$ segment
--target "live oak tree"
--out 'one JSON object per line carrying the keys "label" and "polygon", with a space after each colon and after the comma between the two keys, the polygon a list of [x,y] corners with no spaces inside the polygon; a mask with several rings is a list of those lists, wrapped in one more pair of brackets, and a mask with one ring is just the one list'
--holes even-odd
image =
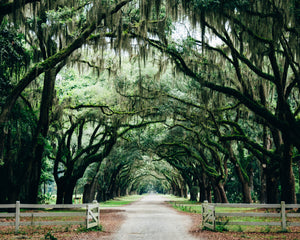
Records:
{"label": "live oak tree", "polygon": [[[170,55],[181,71],[194,79],[204,87],[231,97],[247,107],[251,111],[263,119],[265,125],[270,129],[272,141],[274,141],[279,158],[272,159],[273,163],[277,161],[280,169],[281,199],[289,203],[295,203],[295,181],[292,169],[293,149],[300,150],[299,140],[298,99],[299,91],[298,87],[299,79],[299,20],[299,5],[298,1],[237,1],[186,1],[181,4],[184,13],[189,16],[196,27],[197,22],[201,27],[201,36],[197,38],[191,38],[190,44],[194,47],[189,51],[185,51],[174,43],[167,44],[155,40],[145,39],[150,44]],[[259,93],[264,86],[271,86],[267,93],[267,102],[272,101],[271,105],[264,105]],[[222,41],[219,47],[214,46],[206,38],[206,32]],[[225,65],[230,66],[235,76],[223,69]],[[255,81],[255,88],[249,88],[252,84],[247,83]]]}
{"label": "live oak tree", "polygon": [[[182,72],[208,91],[198,91],[199,99],[204,102],[208,95],[227,95],[226,101],[233,105],[240,104],[244,107],[236,111],[230,111],[231,117],[211,114],[210,119],[215,130],[206,138],[200,135],[201,131],[197,128],[190,131],[200,138],[216,143],[213,147],[223,146],[225,151],[220,153],[222,157],[227,156],[232,163],[238,162],[237,153],[232,146],[237,146],[259,160],[266,178],[273,179],[279,171],[281,190],[281,199],[289,203],[295,203],[295,180],[292,169],[292,164],[300,150],[299,99],[299,1],[244,1],[239,0],[221,1],[198,0],[180,1],[171,0],[163,1],[146,0],[134,1],[50,1],[0,1],[0,21],[4,22],[7,17],[11,27],[16,27],[18,22],[26,40],[34,48],[32,62],[26,73],[22,73],[19,79],[14,79],[13,85],[1,103],[0,126],[0,140],[9,143],[14,135],[8,129],[10,122],[16,122],[12,114],[26,88],[43,74],[44,83],[38,106],[39,116],[27,125],[33,128],[28,131],[32,142],[30,148],[33,155],[26,168],[24,180],[28,175],[34,184],[32,197],[35,198],[40,168],[49,126],[49,113],[53,104],[55,78],[61,67],[72,60],[86,64],[86,60],[80,58],[86,48],[104,49],[107,45],[113,48],[119,53],[126,49],[131,59],[138,58],[138,63],[146,62],[152,46],[166,54],[159,59],[160,65],[156,80],[164,70],[169,59],[177,66],[176,70]],[[170,23],[181,19],[190,19],[192,26],[198,30],[198,34],[186,37],[181,45],[170,33]],[[136,84],[140,89],[131,96],[132,110],[141,109],[147,103],[151,106],[153,97],[143,96],[146,92],[141,83],[148,78],[141,75]],[[203,151],[202,160],[216,154],[212,149],[203,145],[196,149]],[[5,162],[2,167],[9,162],[12,152],[7,152],[3,144],[0,145],[0,153]],[[147,113],[170,116],[165,109],[152,107]],[[244,177],[247,184],[247,173],[241,167],[240,178]],[[136,52],[130,43],[133,38],[137,39]],[[253,123],[259,127],[251,130],[251,135],[246,131]],[[215,38],[220,41],[217,45],[208,39]],[[247,111],[251,111],[251,118],[243,117]],[[105,59],[101,57],[97,59],[99,66]],[[24,99],[25,104],[30,109],[30,101]],[[257,145],[253,140],[253,135],[257,135]],[[207,109],[213,112],[215,106]],[[212,166],[220,169],[219,164]],[[13,40],[9,45],[14,47]],[[268,201],[275,196],[269,196]],[[75,57],[74,52],[80,53]],[[194,110],[196,115],[201,113]],[[90,62],[89,66],[96,65]]]}
{"label": "live oak tree", "polygon": [[102,163],[91,167],[86,172],[84,178],[88,178],[84,187],[84,191],[83,196],[84,202],[90,202],[95,199],[100,202],[116,197],[122,196],[133,193],[144,193],[151,189],[162,193],[168,192],[170,188],[168,181],[164,176],[163,173],[170,175],[168,176],[174,175],[174,169],[171,169],[169,165],[164,162],[154,162],[141,147],[141,143],[144,139],[141,135],[141,131],[145,137],[148,133],[150,126],[130,131],[119,140],[110,153],[103,161]]}
{"label": "live oak tree", "polygon": [[[8,137],[0,139],[0,149],[2,149],[0,156],[0,168],[1,182],[0,186],[2,194],[1,195],[1,202],[7,202],[8,199],[14,201],[17,199],[20,192],[22,183],[24,180],[23,176],[24,170],[27,166],[28,158],[30,154],[27,150],[31,145],[37,120],[29,101],[22,95],[20,99],[17,103],[9,121],[4,129]],[[3,21],[0,26],[0,50],[1,54],[0,73],[0,107],[4,102],[6,97],[13,87],[13,84],[24,72],[29,63],[29,54],[23,46],[24,37],[10,27],[8,21]]]}
{"label": "live oak tree", "polygon": [[[40,102],[40,114],[39,118],[30,147],[27,151],[32,153],[24,171],[23,179],[30,179],[27,181],[19,181],[22,183],[29,182],[28,193],[25,201],[37,202],[37,193],[41,171],[41,163],[44,151],[44,139],[47,138],[49,126],[49,113],[51,109],[54,96],[54,89],[56,77],[61,68],[65,65],[69,57],[76,49],[80,48],[90,35],[97,29],[108,25],[101,22],[108,17],[115,15],[128,1],[123,1],[118,4],[108,5],[108,3],[102,3],[105,5],[99,5],[94,2],[96,9],[102,8],[103,12],[97,12],[97,18],[91,17],[87,11],[87,5],[94,3],[78,1],[75,5],[65,2],[31,1],[14,1],[12,4],[2,0],[1,5],[1,22],[8,15],[12,14],[15,26],[19,23],[25,34],[25,38],[28,42],[37,51],[33,51],[35,58],[32,59],[34,64],[29,67],[26,73],[21,76],[19,81],[15,81],[14,85],[8,93],[1,106],[0,126],[1,124],[0,135],[2,140],[9,139],[10,137],[5,130],[8,126],[9,120],[11,118],[13,109],[22,93],[39,75],[44,74],[44,82],[43,91]],[[53,15],[56,10],[62,14],[58,17]],[[1,143],[1,155],[5,154],[5,150]],[[9,197],[8,201],[11,202],[17,200]],[[69,12],[67,7],[76,7]],[[61,4],[63,4],[68,10],[64,11]],[[82,18],[76,18],[81,14],[86,17]],[[19,194],[17,190],[15,194],[18,199]],[[90,8],[90,12],[93,12],[94,8]],[[71,17],[72,21],[68,22]],[[33,2],[32,5],[28,3]]]}

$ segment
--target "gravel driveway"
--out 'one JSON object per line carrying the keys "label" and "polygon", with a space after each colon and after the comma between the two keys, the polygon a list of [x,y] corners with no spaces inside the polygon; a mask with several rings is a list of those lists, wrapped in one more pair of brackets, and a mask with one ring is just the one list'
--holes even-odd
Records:
{"label": "gravel driveway", "polygon": [[180,214],[173,209],[165,205],[166,198],[162,196],[154,194],[150,194],[145,196],[139,201],[125,207],[126,220],[124,222],[118,232],[113,235],[113,240],[191,240],[196,239],[187,232],[192,224],[192,220],[188,216]]}

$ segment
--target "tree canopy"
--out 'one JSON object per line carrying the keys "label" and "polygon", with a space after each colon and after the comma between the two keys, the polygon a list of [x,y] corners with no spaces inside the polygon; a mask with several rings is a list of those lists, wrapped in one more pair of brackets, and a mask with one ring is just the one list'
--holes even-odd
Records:
{"label": "tree canopy", "polygon": [[89,201],[96,197],[100,200],[131,192],[142,192],[155,189],[161,192],[171,191],[176,194],[185,196],[189,192],[192,199],[196,199],[200,191],[200,201],[206,200],[220,202],[237,201],[250,202],[254,201],[295,203],[299,187],[300,112],[299,95],[300,71],[299,59],[300,4],[298,0],[280,1],[244,0],[214,1],[210,0],[168,1],[124,0],[105,1],[81,0],[67,1],[1,0],[0,5],[0,112],[0,150],[1,202],[13,202],[19,199],[29,202],[37,202],[46,162],[52,161],[52,174],[57,186],[58,202],[70,203],[77,183],[84,186],[84,200]]}

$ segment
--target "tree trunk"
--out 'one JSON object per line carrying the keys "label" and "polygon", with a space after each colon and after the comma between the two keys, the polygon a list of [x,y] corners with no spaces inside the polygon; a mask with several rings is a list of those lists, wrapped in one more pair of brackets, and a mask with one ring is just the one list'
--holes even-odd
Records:
{"label": "tree trunk", "polygon": [[207,198],[207,194],[205,186],[203,183],[199,183],[200,194],[199,201],[200,202],[205,202],[203,201],[208,200]]}
{"label": "tree trunk", "polygon": [[49,117],[50,112],[53,103],[54,89],[56,77],[56,70],[55,68],[45,72],[43,91],[42,95],[42,99],[40,109],[40,115],[38,124],[34,140],[33,147],[34,145],[33,151],[34,155],[32,161],[31,161],[27,172],[29,181],[28,182],[30,186],[27,198],[29,203],[37,203],[40,175],[41,177],[42,162],[44,150],[45,140],[47,138],[49,127],[50,122]]}
{"label": "tree trunk", "polygon": [[207,188],[206,189],[207,199],[209,203],[212,203],[212,197],[211,184],[208,184]]}
{"label": "tree trunk", "polygon": [[[201,179],[199,179],[200,189],[200,197],[199,201],[202,202],[204,202],[206,200],[211,203],[212,202],[211,185],[211,184],[208,179],[206,175],[204,174],[203,173]],[[201,189],[202,187],[202,191]]]}
{"label": "tree trunk", "polygon": [[227,143],[226,146],[229,152],[229,158],[232,163],[234,166],[235,171],[238,177],[240,183],[242,187],[243,201],[245,203],[252,203],[251,190],[250,184],[249,181],[249,176],[244,176],[243,172],[236,158],[230,143]]}
{"label": "tree trunk", "polygon": [[285,143],[283,152],[283,156],[280,161],[280,173],[281,193],[281,201],[285,201],[288,204],[296,204],[296,200],[295,183],[295,179],[292,167],[292,146],[289,142],[289,141],[285,139]]}
{"label": "tree trunk", "polygon": [[224,187],[224,184],[220,182],[219,183],[217,186],[218,189],[220,194],[221,199],[221,203],[228,203],[228,201]]}
{"label": "tree trunk", "polygon": [[267,166],[263,165],[261,167],[260,173],[261,171],[260,180],[261,184],[260,185],[260,202],[262,203],[266,203],[268,202],[267,193],[267,180],[266,167]]}
{"label": "tree trunk", "polygon": [[57,197],[56,204],[72,204],[72,200],[74,190],[76,185],[77,179],[68,179],[64,177],[62,178],[60,178],[59,181],[56,182],[57,186]]}
{"label": "tree trunk", "polygon": [[253,201],[252,202],[251,190],[251,186],[250,186],[248,181],[243,181],[245,182],[242,182],[243,199],[243,203],[252,203]]}
{"label": "tree trunk", "polygon": [[272,172],[271,171],[273,170],[269,171],[266,177],[267,189],[267,203],[270,204],[275,203],[279,203],[279,189],[278,191],[279,183],[279,176],[278,176]]}
{"label": "tree trunk", "polygon": [[197,201],[198,196],[199,188],[198,186],[192,186],[190,189],[190,201]]}
{"label": "tree trunk", "polygon": [[91,189],[91,185],[90,183],[86,183],[84,186],[83,199],[83,203],[87,203],[91,202],[91,193],[90,195]]}
{"label": "tree trunk", "polygon": [[[183,190],[183,197],[186,198],[187,198],[188,195],[187,190],[187,185],[184,185]],[[164,192],[165,194],[165,191]]]}
{"label": "tree trunk", "polygon": [[222,203],[222,200],[220,192],[218,187],[216,186],[218,185],[214,185],[213,188],[214,203]]}
{"label": "tree trunk", "polygon": [[76,184],[76,182],[70,182],[70,183],[67,188],[66,187],[64,198],[64,202],[62,203],[67,204],[72,204],[73,202],[73,195]]}
{"label": "tree trunk", "polygon": [[98,188],[98,180],[100,172],[99,172],[101,164],[102,163],[99,163],[97,169],[97,171],[93,178],[91,182],[86,184],[84,187],[83,202],[84,203],[91,203],[95,198],[96,192]]}
{"label": "tree trunk", "polygon": [[64,184],[63,184],[56,182],[57,186],[57,193],[56,204],[63,204],[64,199],[64,195],[65,191],[64,188]]}

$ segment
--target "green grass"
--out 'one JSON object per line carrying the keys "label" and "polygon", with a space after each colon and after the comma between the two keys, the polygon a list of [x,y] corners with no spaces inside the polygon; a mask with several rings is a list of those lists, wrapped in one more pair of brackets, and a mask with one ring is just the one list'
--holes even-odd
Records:
{"label": "green grass", "polygon": [[172,205],[172,207],[180,211],[196,213],[202,213],[202,208],[200,203],[196,201],[191,201],[186,198],[181,197],[177,197],[173,195],[164,195],[169,199],[168,203]]}
{"label": "green grass", "polygon": [[192,202],[190,201],[186,198],[182,197],[178,197],[173,195],[163,195],[171,201],[173,202],[177,201],[175,202],[186,202],[184,203]]}
{"label": "green grass", "polygon": [[[183,204],[177,203],[171,203],[172,207],[176,209],[184,212],[197,213],[201,214],[202,212],[202,206],[199,204],[194,204],[194,206],[190,206],[190,205],[187,206]],[[191,204],[193,203],[188,203]]]}
{"label": "green grass", "polygon": [[256,208],[237,208],[221,207],[216,207],[215,210],[217,212],[223,213],[224,212],[228,213],[233,212],[254,212],[258,209]]}
{"label": "green grass", "polygon": [[[216,221],[217,223],[217,231],[247,232],[257,232],[264,233],[275,232],[277,233],[281,231],[281,226],[253,226],[227,225],[226,223],[227,221],[234,222],[280,222],[280,218],[272,217],[241,217],[229,216],[227,217],[217,217]],[[202,207],[201,203],[197,202],[193,202],[183,198],[178,198],[171,195],[169,203],[174,208],[180,211],[201,214],[202,212]],[[220,207],[216,207],[215,210],[218,213],[222,213],[245,212],[263,212],[263,209],[251,208],[238,208]],[[270,212],[270,210],[265,210],[266,212]]]}
{"label": "green grass", "polygon": [[100,202],[100,207],[116,207],[126,205],[136,201],[142,198],[142,195],[128,195],[130,196],[126,196],[109,200],[105,202]]}
{"label": "green grass", "polygon": [[[180,198],[170,195],[170,197],[167,197],[171,200],[169,202],[173,207],[174,208],[181,211],[195,213],[202,213],[202,204],[198,202],[194,201],[189,201],[188,199],[184,198]],[[243,212],[254,211],[255,213],[256,208],[238,208],[216,207],[215,210],[216,212],[223,213],[239,212]]]}

